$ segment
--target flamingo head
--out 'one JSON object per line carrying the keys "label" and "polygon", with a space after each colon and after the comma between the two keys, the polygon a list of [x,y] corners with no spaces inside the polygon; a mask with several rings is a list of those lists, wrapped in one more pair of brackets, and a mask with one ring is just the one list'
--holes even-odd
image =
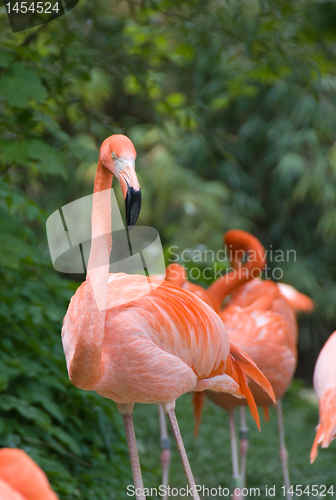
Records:
{"label": "flamingo head", "polygon": [[134,226],[139,216],[141,205],[141,192],[140,187],[135,170],[135,164],[136,152],[132,141],[124,135],[117,134],[109,137],[103,142],[100,151],[100,159],[103,166],[109,170],[119,181],[125,202],[126,216],[126,222],[127,226]]}

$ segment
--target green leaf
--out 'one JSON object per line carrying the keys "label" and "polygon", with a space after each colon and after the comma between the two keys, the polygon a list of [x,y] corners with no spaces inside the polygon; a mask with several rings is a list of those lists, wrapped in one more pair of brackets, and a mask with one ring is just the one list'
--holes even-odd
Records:
{"label": "green leaf", "polygon": [[48,96],[46,89],[43,85],[37,73],[28,68],[23,63],[15,63],[8,72],[3,75],[0,79],[0,95],[6,95],[8,104],[13,107],[22,108],[28,105],[29,101],[32,99],[38,102],[44,101]]}
{"label": "green leaf", "polygon": [[173,108],[181,106],[185,103],[186,99],[186,97],[184,93],[178,92],[180,93],[175,93],[169,94],[166,98],[167,103]]}
{"label": "green leaf", "polygon": [[297,153],[288,153],[282,157],[279,163],[276,168],[276,171],[280,177],[285,178],[289,181],[298,177],[302,175],[305,171],[305,160],[303,156]]}
{"label": "green leaf", "polygon": [[17,391],[20,398],[32,404],[38,403],[52,416],[57,419],[60,423],[64,423],[64,418],[61,412],[58,407],[51,398],[52,394],[50,391],[48,386],[43,385],[39,382],[29,379],[25,379],[18,387]]}
{"label": "green leaf", "polygon": [[36,424],[44,428],[48,428],[50,425],[50,417],[43,411],[37,408],[30,405],[25,401],[16,397],[7,395],[0,395],[0,408],[6,411],[16,410],[22,416],[27,419],[32,420]]}
{"label": "green leaf", "polygon": [[61,152],[51,146],[43,141],[36,139],[29,141],[27,152],[29,157],[39,162],[39,167],[42,173],[53,175],[58,175],[66,179],[67,177],[67,172],[64,166],[64,158]]}
{"label": "green leaf", "polygon": [[133,95],[137,94],[141,92],[141,86],[137,80],[136,76],[132,75],[127,75],[124,80],[124,88],[126,93],[132,95]]}
{"label": "green leaf", "polygon": [[0,47],[0,67],[5,68],[7,68],[12,62],[15,58],[15,52],[6,48],[2,47],[1,49]]}
{"label": "green leaf", "polygon": [[6,375],[2,373],[0,373],[0,392],[5,390],[6,389],[7,389],[9,381],[9,377]]}
{"label": "green leaf", "polygon": [[32,251],[26,243],[21,239],[9,233],[2,233],[0,240],[0,261],[3,266],[8,267],[14,269],[18,269],[21,261],[23,257],[24,257]]}
{"label": "green leaf", "polygon": [[27,153],[28,142],[24,140],[25,141],[13,139],[11,140],[0,140],[0,157],[3,163],[12,163],[14,162],[18,164],[25,165],[28,163],[29,159]]}
{"label": "green leaf", "polygon": [[79,455],[80,455],[80,449],[74,438],[72,437],[61,428],[55,426],[51,426],[48,430],[49,433],[55,437],[69,448],[74,454]]}
{"label": "green leaf", "polygon": [[210,105],[212,109],[217,110],[221,110],[227,108],[230,103],[230,98],[228,95],[224,94],[213,99]]}

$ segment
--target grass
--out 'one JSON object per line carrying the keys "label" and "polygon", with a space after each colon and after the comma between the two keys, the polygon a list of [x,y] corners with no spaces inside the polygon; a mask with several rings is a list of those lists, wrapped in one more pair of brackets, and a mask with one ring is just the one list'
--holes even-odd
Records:
{"label": "grass", "polygon": [[[314,464],[310,465],[309,456],[318,419],[318,406],[311,389],[305,388],[302,382],[295,380],[283,400],[283,407],[286,436],[286,443],[289,455],[290,478],[293,485],[302,485],[302,489],[309,485],[326,485],[327,489],[333,484],[336,498],[335,462],[336,443],[332,443],[328,449],[319,449],[319,454]],[[231,487],[231,455],[227,413],[207,399],[203,412],[199,436],[196,441],[193,436],[193,420],[191,402],[191,395],[187,394],[177,400],[176,412],[196,483],[208,488]],[[269,424],[265,423],[261,412],[261,432],[259,433],[253,419],[248,414],[248,425],[250,433],[247,468],[247,488],[260,488],[259,498],[283,498],[282,491],[283,479],[279,451],[276,411],[271,407]],[[158,488],[161,483],[161,476],[158,411],[155,405],[135,405],[134,418],[145,487]],[[176,488],[186,487],[186,481],[175,444],[171,438],[171,455],[170,486]],[[302,498],[334,498],[326,491],[324,497],[313,496],[310,489],[310,495],[302,493]],[[275,496],[266,495],[265,490],[266,486],[271,487],[275,486]],[[213,496],[202,496],[203,500],[207,498],[212,500],[226,498],[218,494]],[[163,497],[147,495],[148,500]],[[182,499],[186,498],[178,495],[170,498]],[[131,473],[129,473],[129,484],[132,484]],[[252,495],[247,498],[256,498]]]}

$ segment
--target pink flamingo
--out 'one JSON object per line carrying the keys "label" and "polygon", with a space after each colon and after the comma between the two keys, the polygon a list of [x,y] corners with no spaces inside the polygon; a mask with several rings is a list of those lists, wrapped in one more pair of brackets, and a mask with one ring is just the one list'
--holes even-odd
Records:
{"label": "pink flamingo", "polygon": [[132,417],[134,403],[159,403],[168,415],[188,482],[195,498],[199,498],[175,415],[175,400],[185,392],[209,390],[230,392],[238,397],[247,397],[252,407],[254,402],[250,395],[246,382],[245,372],[262,385],[272,398],[273,394],[271,386],[252,360],[230,343],[221,319],[209,306],[189,292],[167,282],[151,290],[146,276],[122,274],[109,274],[109,257],[112,245],[111,228],[111,208],[110,191],[113,175],[119,180],[126,204],[126,221],[128,226],[135,225],[140,209],[140,189],[135,170],[135,148],[127,136],[115,135],[105,140],[101,147],[95,182],[92,216],[92,239],[87,278],[72,298],[63,323],[62,339],[70,379],[75,386],[87,390],[93,390],[99,394],[116,402],[123,419],[129,450],[136,496],[138,500],[145,499],[141,472]]}
{"label": "pink flamingo", "polygon": [[314,384],[314,388],[319,401],[319,422],[316,428],[316,434],[310,455],[310,460],[312,464],[315,460],[318,453],[318,447],[320,444],[323,448],[327,448],[336,435],[336,367],[335,363],[336,347],[336,330],[329,338],[323,347],[318,357],[315,367],[313,380]]}
{"label": "pink flamingo", "polygon": [[[218,280],[206,290],[185,280],[186,276],[176,264],[169,266],[168,279],[179,279],[179,285],[197,293],[218,311],[225,297],[231,294],[231,299],[219,314],[227,329],[230,339],[248,353],[271,382],[277,399],[277,408],[280,442],[280,453],[287,490],[289,486],[289,480],[287,452],[285,445],[281,402],[281,398],[291,381],[295,369],[297,357],[296,346],[298,334],[296,319],[292,307],[297,311],[309,311],[314,308],[311,299],[300,293],[290,286],[252,278],[252,273],[262,270],[265,263],[265,251],[258,240],[244,231],[232,230],[225,234],[225,245],[231,250],[232,264],[235,269]],[[244,485],[245,477],[246,458],[248,443],[245,410],[246,401],[236,399],[224,394],[216,394],[207,390],[206,395],[229,413],[234,482],[238,486]],[[240,406],[241,422],[240,434],[241,438],[241,472],[239,470],[234,423],[234,410],[235,406]],[[264,407],[265,416],[268,417],[268,406],[271,402],[267,395],[258,389],[252,381],[250,387],[257,404]],[[204,394],[194,394],[197,434]],[[247,257],[246,262],[242,263],[243,257]],[[289,298],[292,308],[288,303]]]}
{"label": "pink flamingo", "polygon": [[[246,350],[270,381],[277,399],[277,410],[280,444],[280,454],[286,488],[287,492],[290,485],[288,469],[288,456],[285,444],[281,400],[293,377],[297,361],[297,351],[296,347],[297,331],[296,319],[292,309],[280,292],[276,284],[270,281],[263,281],[255,279],[240,287],[232,293],[232,297],[220,315],[228,331],[230,340],[237,342],[241,348]],[[248,434],[246,423],[245,411],[242,406],[240,412],[241,418],[241,447],[241,476],[244,484],[245,478],[246,457],[248,444]],[[234,408],[241,405],[228,398],[217,398],[216,394],[207,392],[207,396],[214,402],[228,411],[232,430],[234,425],[233,414]],[[250,388],[258,406],[268,407],[272,402],[251,381]],[[235,469],[239,476],[237,465]],[[268,416],[268,409],[264,412]]]}
{"label": "pink flamingo", "polygon": [[58,500],[58,498],[51,488],[45,474],[25,452],[19,449],[9,448],[2,448],[0,451],[0,500]]}

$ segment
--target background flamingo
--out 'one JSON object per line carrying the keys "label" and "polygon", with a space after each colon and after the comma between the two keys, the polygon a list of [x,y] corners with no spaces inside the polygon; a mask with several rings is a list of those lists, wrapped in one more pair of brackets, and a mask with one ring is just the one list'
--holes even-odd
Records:
{"label": "background flamingo", "polygon": [[[118,178],[125,200],[127,225],[134,225],[140,209],[140,189],[134,169],[136,153],[132,143],[126,136],[114,135],[105,140],[101,147],[95,182],[92,218],[92,239],[87,279],[77,290],[71,301],[65,317],[62,332],[63,345],[70,379],[76,387],[93,391],[116,402],[124,423],[137,499],[144,500],[142,479],[132,417],[134,402],[149,403],[160,403],[168,415],[189,485],[194,490],[195,484],[177,423],[174,409],[176,398],[185,392],[211,389],[215,391],[227,391],[239,397],[246,396],[257,420],[258,415],[246,383],[245,372],[262,385],[272,398],[274,393],[268,381],[252,361],[238,348],[230,344],[222,321],[209,306],[189,292],[167,282],[152,290],[146,276],[122,274],[109,274],[109,257],[112,245],[111,230],[111,209],[110,190],[113,175]],[[194,497],[199,498],[195,490]]]}
{"label": "background flamingo", "polygon": [[[286,489],[290,486],[288,467],[288,455],[285,444],[281,399],[292,379],[297,361],[297,349],[298,331],[296,319],[292,308],[283,296],[285,292],[296,309],[309,311],[314,307],[310,299],[287,285],[280,287],[268,280],[264,281],[255,278],[232,292],[231,299],[220,315],[228,329],[230,338],[235,341],[239,340],[239,345],[247,350],[260,368],[270,379],[277,398],[277,409],[280,446],[280,453]],[[244,482],[247,447],[246,429],[244,409],[241,408],[241,434],[243,438],[241,442],[242,475]],[[226,292],[225,287],[218,279],[212,289],[208,290],[210,297],[214,290],[218,301],[222,301]],[[266,406],[270,403],[251,383],[251,389],[256,399],[258,405]],[[220,400],[210,393],[210,397],[226,409],[236,405],[231,400]],[[255,242],[251,238],[251,250]],[[243,241],[246,245],[246,234]]]}
{"label": "background flamingo", "polygon": [[[262,371],[269,377],[277,399],[277,409],[280,443],[280,455],[282,463],[285,482],[288,491],[289,485],[289,477],[287,459],[287,451],[285,447],[283,422],[281,404],[281,399],[293,377],[297,361],[297,351],[296,346],[297,332],[296,321],[293,310],[281,294],[275,283],[269,281],[253,280],[232,293],[232,298],[220,315],[233,341],[239,341],[239,345],[245,347]],[[242,423],[241,428],[242,441],[241,446],[242,469],[241,473],[244,482],[247,447],[247,431],[245,421],[244,408],[241,412]],[[233,430],[233,411],[236,406],[242,406],[229,399],[217,398],[214,394],[207,392],[211,400],[228,411],[230,416],[232,432]],[[266,397],[251,383],[251,390],[258,405],[265,407],[272,402]],[[235,469],[236,473],[238,468],[236,463]]]}
{"label": "background flamingo", "polygon": [[336,330],[329,338],[323,347],[318,357],[315,367],[313,380],[314,384],[314,388],[319,401],[319,422],[316,428],[316,434],[310,456],[311,463],[315,462],[318,452],[318,447],[320,444],[323,448],[327,448],[336,435],[336,366],[335,362],[336,350]]}
{"label": "background flamingo", "polygon": [[48,480],[45,474],[25,452],[19,449],[9,448],[2,448],[0,451],[0,500],[58,500],[58,498],[51,488]]}
{"label": "background flamingo", "polygon": [[[280,453],[286,484],[289,488],[289,478],[281,406],[281,398],[290,383],[295,369],[297,357],[296,346],[298,333],[296,320],[292,309],[282,295],[288,296],[296,311],[310,311],[314,307],[311,299],[298,292],[292,287],[282,284],[278,285],[268,280],[254,279],[240,286],[240,282],[250,278],[253,271],[255,277],[265,264],[265,251],[258,240],[244,231],[232,230],[225,235],[226,246],[231,250],[231,256],[241,257],[231,263],[237,272],[219,279],[207,290],[187,282],[182,283],[183,287],[197,291],[218,309],[227,295],[231,292],[231,299],[220,314],[227,328],[230,338],[247,352],[273,383],[277,400],[277,408],[280,442]],[[245,410],[241,407],[241,475],[239,471],[233,412],[235,407],[245,403],[237,400],[207,391],[207,395],[217,404],[229,412],[231,442],[232,446],[233,472],[236,484],[240,484],[240,474],[244,483],[246,456],[248,446]],[[251,383],[251,390],[258,404],[263,406],[268,416],[267,406],[271,401]],[[178,268],[178,263],[168,267],[167,279],[180,278],[180,283],[185,276]],[[197,431],[203,396],[195,393],[194,397],[195,411],[198,416],[196,426]],[[243,265],[247,274],[240,269]],[[245,263],[242,262],[245,254]]]}

